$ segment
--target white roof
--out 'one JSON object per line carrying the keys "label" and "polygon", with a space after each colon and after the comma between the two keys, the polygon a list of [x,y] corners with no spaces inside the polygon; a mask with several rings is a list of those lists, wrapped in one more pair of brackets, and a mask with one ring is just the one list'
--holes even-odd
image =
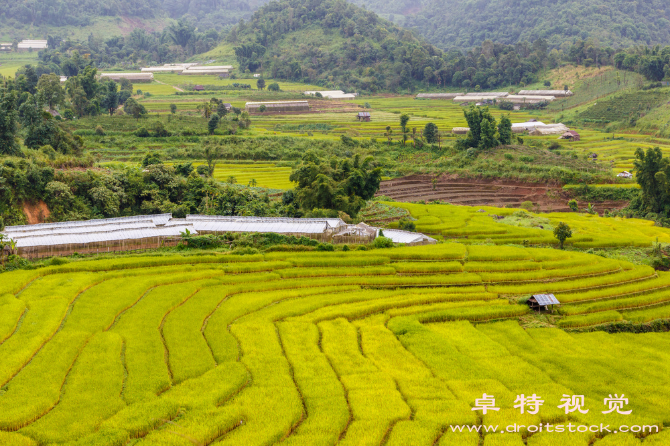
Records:
{"label": "white roof", "polygon": [[187,67],[189,71],[204,70],[229,70],[233,69],[233,66],[226,65],[224,66],[210,66],[198,65],[196,66],[192,65],[188,67]]}
{"label": "white roof", "polygon": [[504,98],[505,101],[514,102],[537,102],[546,101],[550,102],[555,100],[557,97],[553,96],[529,95],[509,95]]}
{"label": "white roof", "polygon": [[522,95],[530,95],[551,96],[568,96],[573,95],[573,92],[569,90],[522,90],[517,94]]}
{"label": "white roof", "polygon": [[18,48],[21,49],[30,49],[28,48],[37,49],[45,49],[48,47],[47,40],[24,40],[19,43],[18,44]]}
{"label": "white roof", "polygon": [[161,67],[149,67],[141,68],[142,73],[143,72],[180,72],[184,70],[185,68],[181,66],[167,67],[163,66]]}
{"label": "white roof", "polygon": [[21,248],[37,246],[50,246],[74,244],[83,244],[99,242],[140,239],[153,237],[178,236],[187,229],[194,235],[196,232],[193,226],[173,226],[169,227],[159,227],[135,229],[120,229],[108,232],[99,232],[34,236],[15,239],[17,247]]}
{"label": "white roof", "polygon": [[393,229],[384,229],[383,232],[384,237],[390,238],[394,243],[403,243],[405,244],[422,242],[423,241],[436,242],[436,240],[421,233],[412,232]]}
{"label": "white roof", "polygon": [[467,93],[463,96],[489,97],[504,97],[508,95],[510,93],[506,92],[470,92],[472,93]]}
{"label": "white roof", "polygon": [[126,78],[124,77],[133,78],[138,78],[153,79],[153,73],[148,73],[126,72],[112,72],[108,73],[100,73],[100,77],[113,78]]}
{"label": "white roof", "polygon": [[[194,224],[197,228],[201,227],[203,230],[224,231],[229,230],[234,232],[314,232],[323,232],[328,229],[338,228],[347,224],[339,218],[297,218],[275,217],[235,216],[186,215],[186,221]],[[204,226],[198,226],[204,223],[212,223],[221,224],[221,228],[229,227],[232,228],[243,227],[243,229],[204,229]],[[294,228],[308,227],[303,225],[317,225],[309,227],[309,231]],[[280,231],[271,228],[281,229]]]}
{"label": "white roof", "polygon": [[534,128],[540,126],[545,126],[546,124],[542,122],[538,121],[534,122],[513,123],[511,128],[526,128],[526,129],[530,128]]}
{"label": "white roof", "polygon": [[335,90],[333,91],[305,91],[305,95],[309,95],[313,96],[317,93],[320,93],[322,97],[326,98],[337,99],[352,99],[356,97],[358,93],[346,93],[341,90]]}

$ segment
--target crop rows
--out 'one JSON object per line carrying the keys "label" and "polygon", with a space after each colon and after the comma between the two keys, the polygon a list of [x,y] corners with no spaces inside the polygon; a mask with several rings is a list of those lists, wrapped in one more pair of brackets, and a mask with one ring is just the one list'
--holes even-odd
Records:
{"label": "crop rows", "polygon": [[[626,423],[659,424],[670,415],[668,354],[670,341],[663,332],[637,337],[594,334],[568,334],[556,328],[523,330],[516,319],[531,317],[522,298],[559,287],[558,299],[566,302],[557,321],[560,328],[577,328],[622,320],[639,322],[670,317],[663,295],[669,276],[621,262],[584,254],[544,249],[448,244],[367,251],[308,253],[280,252],[251,256],[142,257],[73,262],[58,267],[3,273],[0,318],[0,443],[22,445],[137,445],[244,444],[332,445],[337,444],[441,445],[516,444],[556,444],[554,438],[525,431],[500,443],[491,435],[449,432],[448,425],[560,423],[568,420],[555,406],[563,394],[585,394],[592,408],[610,391],[603,383],[615,379],[629,395],[635,414]],[[552,403],[539,415],[521,415],[512,408],[515,394],[536,392]],[[482,416],[470,409],[482,393],[495,394],[501,412]],[[589,424],[616,423],[595,410],[569,419]],[[594,341],[599,345],[593,362],[585,362],[583,353]],[[643,376],[622,373],[624,367],[650,370]],[[645,385],[660,389],[658,394],[640,391]],[[575,444],[588,444],[592,437],[575,438]],[[583,379],[582,369],[600,378]]]}

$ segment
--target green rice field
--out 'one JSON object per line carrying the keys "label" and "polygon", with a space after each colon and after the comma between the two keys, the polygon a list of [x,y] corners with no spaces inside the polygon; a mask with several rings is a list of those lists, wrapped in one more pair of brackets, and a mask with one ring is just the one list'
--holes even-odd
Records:
{"label": "green rice field", "polygon": [[[348,252],[281,252],[241,256],[227,254],[126,256],[113,259],[83,260],[45,268],[4,273],[0,285],[0,443],[4,445],[306,445],[537,445],[668,445],[667,431],[649,433],[670,419],[669,333],[623,334],[574,331],[613,322],[662,320],[670,318],[670,274],[588,254],[547,249],[446,244]],[[641,425],[648,429],[637,434],[536,432],[526,426],[541,424],[599,426]],[[535,316],[524,303],[529,294],[551,292],[564,304],[552,314]],[[625,394],[631,414],[603,413],[603,400],[613,393]],[[536,414],[522,413],[514,407],[516,396],[535,394],[545,401]],[[566,412],[559,406],[564,395],[583,395],[585,412]],[[480,412],[473,410],[484,393],[493,396],[499,411]],[[525,427],[503,436],[482,430],[482,424],[502,428],[516,423]],[[465,426],[465,432],[454,431],[453,426]]]}
{"label": "green rice field", "polygon": [[394,202],[386,204],[405,209],[416,219],[415,223],[417,231],[425,233],[434,237],[457,240],[464,243],[477,243],[488,242],[498,244],[555,245],[558,243],[553,234],[553,228],[560,222],[568,223],[573,232],[573,237],[566,240],[566,244],[579,248],[611,248],[631,246],[638,247],[651,247],[654,242],[670,243],[670,229],[656,226],[653,221],[575,213],[549,213],[535,214],[508,208],[498,208],[483,206],[464,206],[445,204],[423,204]]}

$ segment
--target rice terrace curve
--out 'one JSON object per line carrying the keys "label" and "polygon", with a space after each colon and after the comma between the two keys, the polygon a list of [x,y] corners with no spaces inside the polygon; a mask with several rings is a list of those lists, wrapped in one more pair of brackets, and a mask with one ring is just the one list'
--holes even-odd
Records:
{"label": "rice terrace curve", "polygon": [[[523,327],[514,319],[523,319],[532,311],[518,299],[519,294],[553,293],[563,306],[546,320],[565,330],[623,320],[641,323],[670,317],[670,274],[629,263],[576,252],[447,243],[385,250],[320,253],[279,252],[245,256],[227,254],[142,256],[72,262],[46,268],[5,273],[0,284],[0,443],[16,445],[56,444],[93,445],[291,444],[296,445],[365,444],[411,445],[503,445],[589,445],[597,437],[591,433],[510,433],[500,437],[475,432],[453,433],[449,425],[609,424],[662,425],[670,414],[669,342],[662,332],[633,335]],[[513,407],[515,396],[528,388],[527,377],[532,376],[532,390],[547,401],[538,415],[520,414]],[[616,391],[630,396],[631,415],[601,414],[602,399]],[[557,405],[564,394],[585,395],[589,413],[565,414]],[[501,411],[480,415],[470,408],[483,393],[493,394]],[[649,444],[667,444],[670,437],[663,431],[647,438]],[[616,434],[620,438],[638,444],[631,434]]]}

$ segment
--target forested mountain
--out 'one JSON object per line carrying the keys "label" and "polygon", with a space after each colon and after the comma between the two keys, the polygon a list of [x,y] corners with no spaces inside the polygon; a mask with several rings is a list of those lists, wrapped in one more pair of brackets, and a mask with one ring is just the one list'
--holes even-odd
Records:
{"label": "forested mountain", "polygon": [[395,21],[404,26],[415,30],[436,46],[445,49],[454,47],[467,48],[480,44],[487,39],[497,42],[512,44],[522,41],[533,41],[539,38],[545,39],[551,47],[557,47],[566,42],[571,42],[576,38],[597,40],[602,46],[627,47],[637,44],[670,43],[670,7],[666,0],[485,0],[421,0],[411,2],[407,0],[350,0],[382,15],[392,14]]}
{"label": "forested mountain", "polygon": [[497,86],[532,82],[537,72],[547,61],[547,47],[540,42],[533,46],[515,46],[495,44],[474,49],[465,54],[459,51],[444,52],[407,31],[381,18],[374,13],[341,0],[282,0],[269,3],[254,14],[249,22],[242,22],[231,30],[228,40],[234,47],[240,70],[261,71],[269,77],[314,83],[330,88],[354,89],[363,92],[404,89],[420,86],[441,86],[493,88]]}
{"label": "forested mountain", "polygon": [[235,24],[242,18],[248,18],[252,12],[266,2],[266,0],[116,0],[112,1],[98,0],[25,0],[17,2],[6,0],[0,0],[0,25],[20,28],[25,25],[58,27],[63,26],[85,26],[93,24],[98,17],[124,17],[146,19],[165,17],[186,18],[197,23],[200,30],[211,29],[218,29]]}

